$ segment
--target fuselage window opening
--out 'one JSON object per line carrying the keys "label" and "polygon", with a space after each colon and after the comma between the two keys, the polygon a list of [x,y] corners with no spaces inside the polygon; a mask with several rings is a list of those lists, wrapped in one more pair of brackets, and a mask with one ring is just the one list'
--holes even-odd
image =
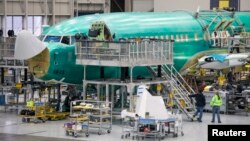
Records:
{"label": "fuselage window opening", "polygon": [[44,38],[44,42],[60,42],[62,37],[60,36],[55,36],[47,35],[45,39]]}
{"label": "fuselage window opening", "polygon": [[58,58],[59,52],[54,52],[54,64],[57,65],[58,65]]}
{"label": "fuselage window opening", "polygon": [[174,40],[174,35],[171,35],[171,40]]}
{"label": "fuselage window opening", "polygon": [[204,33],[203,35],[203,39],[206,41],[208,41],[208,37],[209,38],[207,33]]}
{"label": "fuselage window opening", "polygon": [[181,40],[181,42],[184,42],[184,37],[182,33],[180,36]]}
{"label": "fuselage window opening", "polygon": [[62,41],[61,39],[61,43],[69,45],[70,43],[70,37],[68,36],[63,36]]}
{"label": "fuselage window opening", "polygon": [[186,34],[185,37],[186,43],[188,40],[188,34]]}
{"label": "fuselage window opening", "polygon": [[166,37],[167,41],[169,38],[169,36],[167,34]]}
{"label": "fuselage window opening", "polygon": [[198,41],[198,33],[194,33],[194,37],[195,41]]}
{"label": "fuselage window opening", "polygon": [[180,41],[179,36],[180,35],[176,35],[176,41],[179,42]]}

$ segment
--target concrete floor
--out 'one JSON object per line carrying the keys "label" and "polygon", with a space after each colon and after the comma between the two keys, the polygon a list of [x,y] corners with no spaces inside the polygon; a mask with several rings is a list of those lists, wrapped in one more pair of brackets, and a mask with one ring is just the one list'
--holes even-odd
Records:
{"label": "concrete floor", "polygon": [[[70,136],[66,136],[64,131],[63,124],[68,120],[54,121],[48,121],[45,123],[34,124],[34,123],[21,123],[21,117],[17,116],[15,112],[6,112],[0,111],[0,141],[16,141],[14,140],[22,141],[60,141],[76,140],[97,141],[116,141],[121,140],[122,127],[118,124],[113,125],[111,134],[107,134],[99,135],[90,133],[89,137],[82,136],[75,138]],[[173,141],[196,141],[207,140],[207,125],[211,123],[211,113],[204,113],[203,121],[202,123],[196,122],[192,122],[185,120],[184,116],[183,128],[185,136],[180,136],[176,138],[172,137],[172,135],[168,135],[164,140]],[[221,114],[222,124],[250,124],[250,118],[244,115],[227,115]],[[131,139],[125,139],[128,140],[133,140]],[[151,139],[145,139],[148,140],[153,140]]]}
{"label": "concrete floor", "polygon": [[34,136],[26,135],[22,135],[10,134],[0,133],[0,140],[3,141],[18,141],[16,140],[21,141],[53,141],[51,140],[56,141],[72,141],[72,139],[64,139],[45,137]]}

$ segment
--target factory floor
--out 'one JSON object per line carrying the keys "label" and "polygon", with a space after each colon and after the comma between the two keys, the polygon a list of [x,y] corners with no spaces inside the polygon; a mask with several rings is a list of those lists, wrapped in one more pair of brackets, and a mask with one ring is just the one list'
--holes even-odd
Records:
{"label": "factory floor", "polygon": [[[10,111],[5,112],[0,109],[0,140],[3,141],[62,141],[74,140],[95,141],[117,141],[122,140],[121,138],[122,128],[119,121],[112,126],[112,133],[108,134],[99,135],[90,133],[90,137],[81,136],[77,138],[70,136],[66,136],[63,126],[68,120],[54,121],[48,121],[45,123],[40,123],[36,124],[32,123],[22,123],[21,117],[16,114],[16,112],[8,112]],[[211,125],[211,113],[204,113],[203,121],[204,122],[200,123],[196,121],[193,122],[189,121],[183,116],[183,124],[184,136],[179,135],[179,136],[174,138],[172,135],[168,135],[164,140],[173,141],[196,141],[207,140],[207,128],[210,123]],[[244,115],[227,115],[221,114],[222,124],[250,124],[250,118]],[[148,138],[144,140],[154,140],[149,138]],[[131,139],[123,139],[126,140],[133,140]],[[218,124],[217,122],[213,124]]]}

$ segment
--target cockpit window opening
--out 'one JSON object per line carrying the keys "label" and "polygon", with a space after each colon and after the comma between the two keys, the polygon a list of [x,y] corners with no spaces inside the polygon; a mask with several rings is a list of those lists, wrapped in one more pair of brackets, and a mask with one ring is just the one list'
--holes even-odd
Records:
{"label": "cockpit window opening", "polygon": [[70,37],[68,36],[63,36],[61,42],[61,43],[69,45],[70,43]]}
{"label": "cockpit window opening", "polygon": [[60,42],[62,37],[60,36],[55,36],[47,35],[45,39],[44,38],[44,42]]}
{"label": "cockpit window opening", "polygon": [[42,35],[42,34],[38,37],[40,41],[43,41],[45,36],[46,35]]}

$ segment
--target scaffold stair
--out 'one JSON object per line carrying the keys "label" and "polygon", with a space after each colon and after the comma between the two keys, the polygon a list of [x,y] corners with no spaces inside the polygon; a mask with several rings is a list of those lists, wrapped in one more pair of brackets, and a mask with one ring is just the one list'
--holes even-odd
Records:
{"label": "scaffold stair", "polygon": [[[166,65],[161,65],[161,77],[164,79],[170,80],[171,88],[174,93],[174,101],[175,101],[178,108],[179,109],[190,119],[192,120],[194,112],[195,112],[195,108],[194,103],[193,105],[194,100],[190,101],[192,100],[188,97],[188,95],[196,93],[194,91],[187,83],[184,79],[173,66],[170,67]],[[150,72],[155,76],[153,77],[157,77],[158,71],[158,66],[149,66],[148,68]],[[163,84],[163,92],[167,93],[167,92],[171,91],[170,89],[169,91],[169,86],[167,84]]]}

